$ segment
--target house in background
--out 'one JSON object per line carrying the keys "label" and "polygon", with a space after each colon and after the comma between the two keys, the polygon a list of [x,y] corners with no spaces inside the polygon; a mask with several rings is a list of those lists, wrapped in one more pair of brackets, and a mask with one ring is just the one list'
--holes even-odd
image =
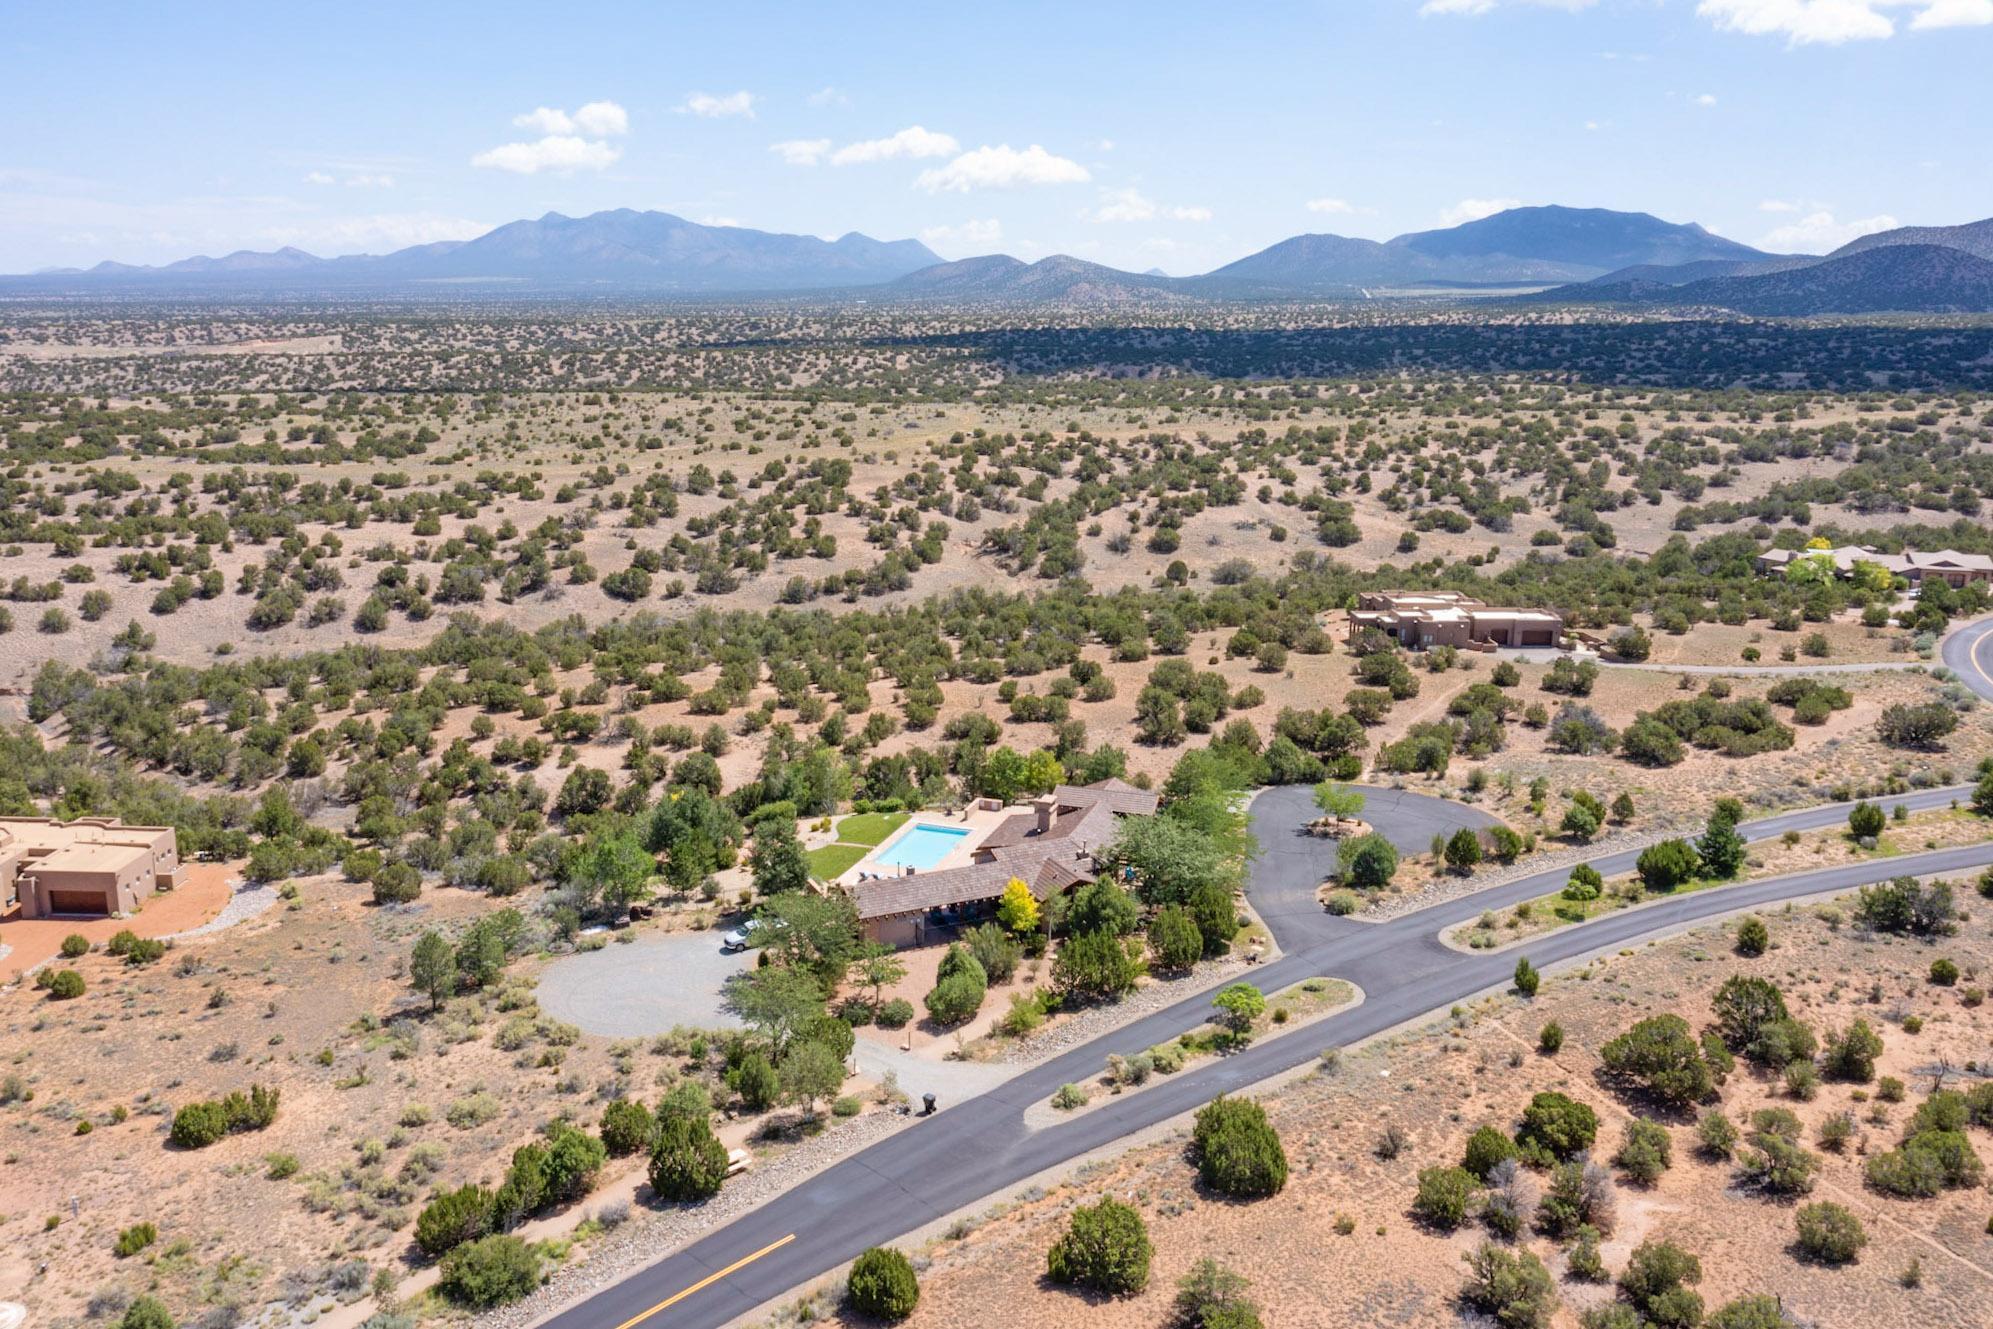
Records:
{"label": "house in background", "polygon": [[1547,610],[1490,607],[1478,599],[1453,591],[1371,592],[1360,594],[1357,608],[1350,613],[1349,637],[1352,641],[1367,628],[1379,630],[1409,649],[1427,649],[1438,646],[1472,649],[1503,647],[1560,647],[1565,622],[1561,614]]}
{"label": "house in background", "polygon": [[0,817],[0,913],[18,902],[23,919],[60,915],[113,916],[135,913],[144,899],[158,889],[173,889],[183,880],[175,831],[169,827],[126,826],[111,818],[84,818],[67,822],[44,818]]}
{"label": "house in background", "polygon": [[1993,584],[1993,556],[1945,550],[1928,553],[1909,549],[1900,554],[1885,554],[1869,546],[1844,546],[1828,549],[1766,549],[1753,562],[1759,575],[1784,575],[1797,560],[1821,556],[1831,559],[1837,577],[1852,577],[1856,563],[1873,563],[1893,575],[1902,577],[1913,586],[1921,586],[1926,579],[1941,581],[1957,589],[1974,582]]}
{"label": "house in background", "polygon": [[860,880],[849,887],[866,939],[905,948],[947,938],[959,928],[992,916],[1010,880],[1021,879],[1041,905],[1047,898],[1096,879],[1100,869],[1094,856],[1114,839],[1120,818],[1155,814],[1159,796],[1115,778],[1084,786],[1061,786],[997,825],[972,851],[972,863],[959,867]]}

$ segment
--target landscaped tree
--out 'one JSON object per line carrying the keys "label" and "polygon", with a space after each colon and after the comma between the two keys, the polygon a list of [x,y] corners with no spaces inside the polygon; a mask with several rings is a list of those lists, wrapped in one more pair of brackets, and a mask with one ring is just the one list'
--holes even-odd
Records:
{"label": "landscaped tree", "polygon": [[1222,881],[1209,881],[1196,888],[1189,899],[1187,907],[1204,940],[1205,954],[1211,956],[1226,955],[1238,930],[1238,917],[1230,885]]}
{"label": "landscaped tree", "polygon": [[437,1286],[452,1300],[474,1310],[487,1310],[519,1300],[538,1287],[540,1279],[540,1255],[518,1237],[508,1234],[491,1234],[455,1248],[444,1258]]}
{"label": "landscaped tree", "polygon": [[1645,1018],[1604,1045],[1599,1052],[1606,1072],[1623,1084],[1672,1107],[1684,1107],[1709,1097],[1719,1079],[1684,1018],[1670,1014]]}
{"label": "landscaped tree", "polygon": [[904,1254],[893,1248],[873,1247],[862,1253],[854,1262],[847,1279],[846,1292],[852,1306],[862,1314],[891,1322],[906,1319],[917,1306],[919,1295],[918,1282],[912,1265]]}
{"label": "landscaped tree", "polygon": [[773,896],[761,914],[762,926],[753,934],[753,944],[780,958],[785,963],[809,971],[826,990],[842,978],[863,945],[856,908],[850,897],[840,892],[823,893],[790,891]]}
{"label": "landscaped tree", "polygon": [[1446,844],[1445,858],[1449,868],[1464,875],[1471,874],[1473,868],[1481,862],[1483,855],[1478,836],[1471,829],[1463,827],[1456,831]]}
{"label": "landscaped tree", "polygon": [[1008,881],[997,906],[997,919],[1002,926],[1014,934],[1021,935],[1036,932],[1040,926],[1040,908],[1028,885],[1020,878],[1012,877]]}
{"label": "landscaped tree", "polygon": [[1235,1198],[1265,1197],[1280,1192],[1288,1176],[1288,1163],[1281,1143],[1262,1106],[1254,1101],[1220,1096],[1197,1113],[1193,1133],[1193,1149],[1202,1182],[1219,1193]]}
{"label": "landscaped tree", "polygon": [[886,943],[872,942],[863,945],[859,954],[853,961],[851,972],[855,980],[872,989],[872,1003],[875,1007],[880,1004],[883,988],[901,981],[908,972],[906,964],[900,959],[896,950]]}
{"label": "landscaped tree", "polygon": [[1148,932],[1148,941],[1154,967],[1164,972],[1183,972],[1189,970],[1204,953],[1204,938],[1190,912],[1184,906],[1172,904],[1161,908],[1152,920]]}
{"label": "landscaped tree", "polygon": [[1702,876],[1715,880],[1728,880],[1736,876],[1743,866],[1747,850],[1746,842],[1736,828],[1736,821],[1723,810],[1709,817],[1704,833],[1698,840],[1696,846]]}
{"label": "landscaped tree", "polygon": [[1215,996],[1212,1003],[1218,1012],[1217,1019],[1226,1029],[1234,1040],[1241,1039],[1250,1032],[1253,1024],[1266,1009],[1265,997],[1251,984],[1239,982],[1228,985]]}
{"label": "landscaped tree", "polygon": [[988,978],[981,965],[967,949],[953,943],[944,954],[937,971],[937,985],[926,995],[925,1004],[932,1019],[938,1024],[946,1026],[965,1022],[979,1010],[987,994]]}
{"label": "landscaped tree", "polygon": [[1371,832],[1337,848],[1338,872],[1344,884],[1360,889],[1380,889],[1389,884],[1398,867],[1399,856],[1395,847],[1382,835]]}
{"label": "landscaped tree", "polygon": [[439,1258],[455,1247],[483,1236],[490,1231],[494,1210],[494,1196],[489,1190],[473,1183],[440,1193],[419,1213],[415,1229],[415,1241],[419,1249],[432,1259]]}
{"label": "landscaped tree", "polygon": [[1131,958],[1121,938],[1104,931],[1070,935],[1059,948],[1052,967],[1052,983],[1061,992],[1076,1000],[1102,1000],[1117,997],[1133,989],[1140,972],[1138,961]]}
{"label": "landscaped tree", "polygon": [[713,1133],[704,1115],[669,1111],[660,1113],[647,1176],[655,1193],[664,1200],[683,1203],[703,1200],[717,1194],[724,1182],[728,1162],[726,1149]]}
{"label": "landscaped tree", "polygon": [[742,1055],[740,1062],[731,1073],[730,1082],[742,1105],[750,1112],[764,1112],[776,1104],[781,1094],[781,1081],[773,1065],[761,1051],[748,1051]]}
{"label": "landscaped tree", "polygon": [[628,1156],[648,1148],[654,1127],[653,1117],[643,1103],[635,1099],[617,1098],[605,1106],[599,1135],[609,1154],[618,1157]]}
{"label": "landscaped tree", "polygon": [[807,890],[810,878],[808,860],[797,836],[794,821],[779,817],[768,817],[756,827],[750,859],[755,890],[764,896],[775,896],[786,892]]}
{"label": "landscaped tree", "polygon": [[1635,867],[1647,890],[1659,892],[1671,891],[1691,880],[1701,866],[1701,859],[1695,848],[1680,839],[1667,839],[1650,846],[1641,852]]}
{"label": "landscaped tree", "polygon": [[835,1095],[845,1080],[845,1062],[834,1048],[813,1039],[805,1039],[791,1046],[778,1068],[783,1098],[792,1103],[802,1103],[807,1114],[814,1116],[817,1102]]}
{"label": "landscaped tree", "polygon": [[1882,808],[1861,800],[1853,806],[1848,815],[1849,833],[1857,839],[1871,839],[1880,835],[1887,826],[1887,818]]}
{"label": "landscaped tree", "polygon": [[759,1032],[767,1041],[778,1061],[799,1029],[825,1013],[823,989],[815,977],[803,970],[778,963],[746,970],[728,979],[723,990],[723,1006]]}
{"label": "landscaped tree", "polygon": [[1081,1287],[1108,1296],[1125,1296],[1141,1291],[1148,1282],[1153,1249],[1139,1211],[1110,1197],[1074,1210],[1067,1230],[1048,1251],[1048,1274],[1053,1282]]}
{"label": "landscaped tree", "polygon": [[439,1009],[444,1001],[455,993],[458,980],[458,970],[456,956],[448,941],[437,932],[427,931],[419,938],[412,951],[409,972],[412,985],[431,999],[432,1010]]}
{"label": "landscaped tree", "polygon": [[1184,820],[1171,816],[1124,818],[1117,829],[1115,839],[1106,854],[1107,861],[1132,868],[1137,891],[1148,904],[1187,903],[1199,887],[1216,881],[1229,889],[1233,875],[1216,843]]}
{"label": "landscaped tree", "polygon": [[1327,816],[1342,819],[1354,819],[1360,816],[1365,806],[1365,795],[1361,790],[1329,781],[1323,781],[1315,786],[1314,797],[1317,807]]}
{"label": "landscaped tree", "polygon": [[1130,934],[1139,926],[1141,910],[1135,899],[1109,879],[1101,879],[1085,885],[1074,894],[1066,919],[1066,926],[1071,933],[1103,931],[1119,936]]}

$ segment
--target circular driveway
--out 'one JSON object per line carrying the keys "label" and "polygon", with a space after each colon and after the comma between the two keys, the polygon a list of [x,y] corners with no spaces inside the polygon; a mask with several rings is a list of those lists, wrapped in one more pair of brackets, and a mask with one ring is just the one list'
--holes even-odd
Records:
{"label": "circular driveway", "polygon": [[731,955],[720,951],[721,928],[702,932],[653,935],[628,944],[611,944],[595,951],[568,956],[550,965],[540,977],[536,995],[542,1011],[592,1034],[621,1038],[648,1036],[682,1026],[705,1029],[742,1027],[740,1021],[720,1007],[724,980],[754,964],[758,954],[752,949]]}

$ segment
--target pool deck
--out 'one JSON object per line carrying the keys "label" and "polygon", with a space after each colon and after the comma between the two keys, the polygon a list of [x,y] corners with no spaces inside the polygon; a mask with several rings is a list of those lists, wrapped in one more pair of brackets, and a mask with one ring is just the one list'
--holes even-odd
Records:
{"label": "pool deck", "polygon": [[924,874],[972,864],[975,848],[1004,820],[1019,809],[1014,806],[999,810],[968,809],[966,813],[922,812],[911,816],[908,822],[836,879],[836,885],[847,886],[857,883],[863,875],[875,874],[891,878],[906,874],[899,866],[883,865],[881,861],[901,839],[923,824],[954,831],[968,831],[948,854],[931,866],[920,870]]}

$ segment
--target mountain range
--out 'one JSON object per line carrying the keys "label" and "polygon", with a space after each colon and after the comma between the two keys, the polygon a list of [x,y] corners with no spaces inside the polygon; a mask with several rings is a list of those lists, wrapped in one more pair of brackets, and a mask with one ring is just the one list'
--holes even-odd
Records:
{"label": "mountain range", "polygon": [[114,263],[0,279],[0,290],[54,293],[73,290],[274,292],[483,287],[513,294],[612,293],[694,296],[790,293],[900,301],[1146,305],[1201,300],[1360,299],[1411,293],[1477,292],[1559,304],[1722,307],[1748,314],[1993,311],[1993,220],[1948,227],[1907,227],[1861,238],[1824,257],[1770,254],[1713,234],[1697,224],[1671,223],[1644,213],[1545,206],[1514,208],[1456,226],[1377,241],[1329,234],[1298,235],[1197,277],[1132,273],[1060,254],[1030,264],[1002,253],[946,262],[917,240],[880,241],[854,232],[833,240],[698,223],[668,214],[624,209],[572,218],[556,213],[503,225],[471,241],[431,243],[382,254],[321,258],[295,248],[192,258],[154,268]]}

